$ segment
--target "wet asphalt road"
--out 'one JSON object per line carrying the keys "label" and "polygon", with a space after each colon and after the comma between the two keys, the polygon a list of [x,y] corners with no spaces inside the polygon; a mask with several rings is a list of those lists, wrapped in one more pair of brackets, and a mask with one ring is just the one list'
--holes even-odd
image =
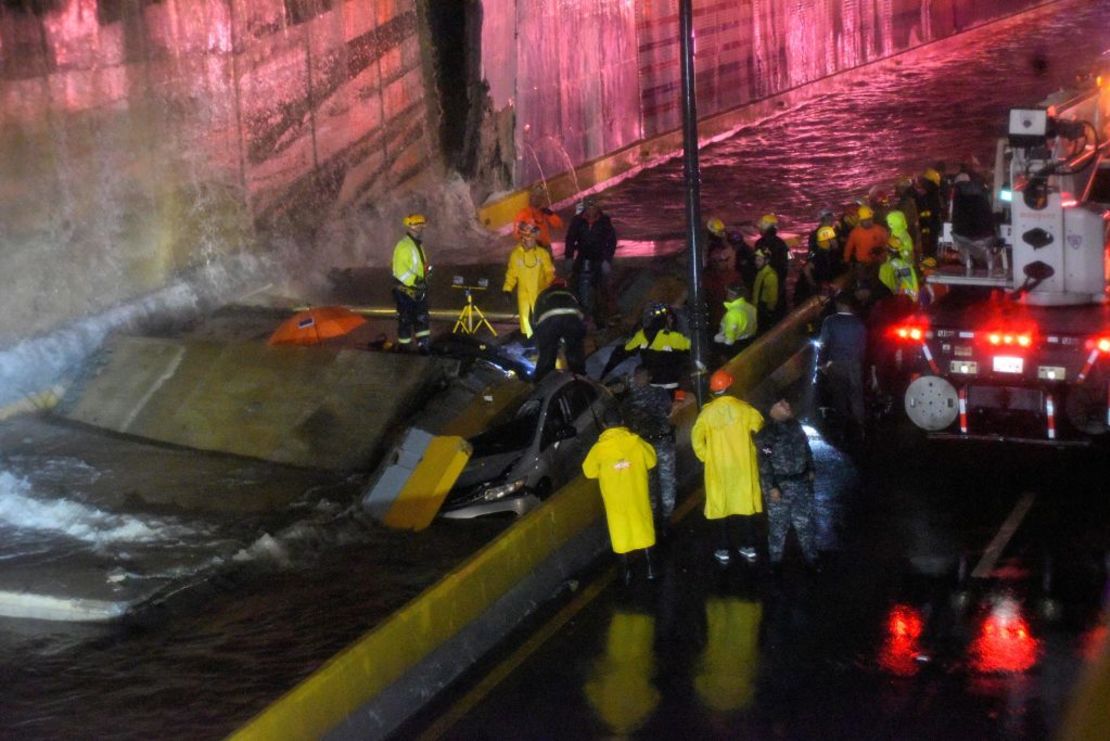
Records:
{"label": "wet asphalt road", "polygon": [[550,608],[425,714],[398,735],[467,739],[636,737],[838,739],[1037,739],[1054,735],[1081,669],[1105,647],[1110,596],[1106,561],[1110,540],[1104,451],[1036,450],[982,446],[924,445],[906,430],[881,429],[874,444],[852,458],[815,439],[824,526],[825,568],[819,575],[806,574],[795,544],[788,545],[787,572],[777,579],[761,567],[718,567],[711,558],[714,534],[696,507],[663,550],[664,572],[656,582],[623,587],[610,564],[582,582],[575,595]]}

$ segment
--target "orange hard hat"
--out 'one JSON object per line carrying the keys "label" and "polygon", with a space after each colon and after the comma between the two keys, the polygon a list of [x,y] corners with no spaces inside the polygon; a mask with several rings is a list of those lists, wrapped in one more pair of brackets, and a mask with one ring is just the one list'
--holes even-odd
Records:
{"label": "orange hard hat", "polygon": [[719,369],[711,375],[709,383],[709,388],[712,393],[722,393],[732,386],[734,379],[732,375],[727,371],[723,369]]}

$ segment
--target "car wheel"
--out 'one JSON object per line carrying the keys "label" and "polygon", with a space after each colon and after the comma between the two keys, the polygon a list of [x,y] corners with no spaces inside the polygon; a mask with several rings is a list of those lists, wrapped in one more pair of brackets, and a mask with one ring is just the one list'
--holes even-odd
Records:
{"label": "car wheel", "polygon": [[537,484],[534,490],[535,496],[542,501],[549,497],[552,492],[552,484],[551,480],[547,478],[542,478]]}

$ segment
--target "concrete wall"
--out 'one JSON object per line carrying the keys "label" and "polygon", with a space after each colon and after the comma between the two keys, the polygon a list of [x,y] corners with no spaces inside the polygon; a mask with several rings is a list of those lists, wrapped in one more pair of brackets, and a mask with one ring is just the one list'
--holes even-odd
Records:
{"label": "concrete wall", "polygon": [[251,245],[261,231],[301,240],[344,205],[367,201],[407,183],[433,166],[434,132],[429,131],[417,0],[17,0],[0,4],[0,272],[9,277],[0,306],[0,344],[50,327],[65,319],[97,311],[163,285],[172,272]]}

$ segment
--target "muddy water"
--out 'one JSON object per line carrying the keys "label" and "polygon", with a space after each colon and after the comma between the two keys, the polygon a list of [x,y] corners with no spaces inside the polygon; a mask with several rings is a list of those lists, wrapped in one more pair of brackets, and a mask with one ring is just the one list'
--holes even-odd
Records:
{"label": "muddy water", "polygon": [[[503,527],[503,522],[437,524],[426,538],[384,534],[357,518],[306,513],[302,534],[270,557],[258,557],[139,622],[108,630],[12,621],[0,623],[0,735],[22,737],[208,738],[226,734],[369,627],[384,606],[415,595],[440,572]],[[1110,44],[1110,0],[1066,2],[886,64],[868,78],[707,148],[702,154],[704,213],[735,223],[771,210],[778,212],[787,231],[808,229],[820,207],[841,204],[904,172],[914,172],[940,158],[953,163],[972,157],[988,162],[1010,106],[1029,106],[1072,78],[1074,72]],[[647,240],[682,232],[682,163],[674,161],[625,181],[603,197],[624,238]]]}

